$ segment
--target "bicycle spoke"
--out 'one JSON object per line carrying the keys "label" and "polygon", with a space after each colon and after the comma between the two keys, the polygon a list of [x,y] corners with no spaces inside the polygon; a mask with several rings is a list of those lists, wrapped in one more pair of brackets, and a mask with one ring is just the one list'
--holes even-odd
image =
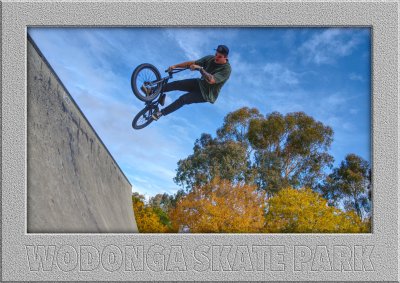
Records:
{"label": "bicycle spoke", "polygon": [[147,123],[148,123],[149,120],[153,118],[151,117],[153,112],[153,109],[148,109],[146,112],[141,115],[137,121],[137,126],[139,126],[139,127]]}
{"label": "bicycle spoke", "polygon": [[[151,82],[157,82],[157,78],[156,76],[151,70],[147,69],[144,69],[138,74],[137,79],[137,85],[140,86],[145,85],[148,87],[153,87],[157,85]],[[144,95],[146,95],[145,93]]]}
{"label": "bicycle spoke", "polygon": [[147,122],[148,118],[147,119],[145,115],[141,115],[143,116],[138,120],[138,125],[140,126]]}

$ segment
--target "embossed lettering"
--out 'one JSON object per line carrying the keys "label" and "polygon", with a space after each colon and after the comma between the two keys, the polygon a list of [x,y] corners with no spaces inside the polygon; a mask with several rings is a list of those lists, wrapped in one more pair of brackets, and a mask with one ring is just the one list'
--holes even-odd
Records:
{"label": "embossed lettering", "polygon": [[169,271],[177,270],[182,271],[188,270],[187,269],[185,259],[183,254],[182,247],[180,246],[171,246],[171,251],[168,259],[167,268],[165,268]]}
{"label": "embossed lettering", "polygon": [[346,246],[334,246],[334,255],[333,257],[334,261],[333,266],[334,264],[334,270],[337,271],[350,271],[352,270],[351,263],[352,253],[350,247]]}
{"label": "embossed lettering", "polygon": [[146,260],[148,268],[153,271],[163,271],[164,269],[165,260],[165,256],[163,255],[164,247],[160,245],[154,245],[149,248],[149,249],[146,256]]}
{"label": "embossed lettering", "polygon": [[121,267],[122,263],[122,252],[119,247],[118,247],[114,245],[109,245],[104,248],[101,256],[101,260],[103,268],[108,271],[112,272],[117,270]]}
{"label": "embossed lettering", "polygon": [[125,270],[128,271],[133,271],[131,270],[139,271],[143,271],[144,269],[144,246],[135,246],[137,247],[131,246],[125,246]]}
{"label": "embossed lettering", "polygon": [[80,249],[80,270],[83,271],[91,271],[97,268],[100,262],[100,259],[99,252],[95,247],[91,246],[81,246]]}
{"label": "embossed lettering", "polygon": [[253,269],[252,264],[250,257],[250,252],[249,254],[248,246],[238,246],[235,255],[235,257],[233,265],[233,269],[234,271],[238,271],[243,270],[250,271]]}
{"label": "embossed lettering", "polygon": [[325,246],[317,246],[314,255],[312,265],[312,270],[315,271],[319,271],[323,270],[325,271],[329,271],[332,269],[327,247]]}
{"label": "embossed lettering", "polygon": [[294,249],[294,270],[296,271],[300,271],[305,270],[304,265],[312,260],[312,252],[310,248],[306,246],[295,246]]}
{"label": "embossed lettering", "polygon": [[78,256],[77,252],[74,247],[73,247],[69,245],[66,245],[61,247],[58,251],[57,256],[57,264],[60,269],[65,272],[73,270],[77,265],[78,261]]}
{"label": "embossed lettering", "polygon": [[[258,271],[264,271],[267,265],[267,259],[268,255],[270,255],[269,250],[270,252],[270,247],[268,246],[253,246],[252,249],[253,253],[255,253],[255,260],[256,264],[255,264],[257,272]],[[269,263],[270,261],[270,260],[268,261]]]}
{"label": "embossed lettering", "polygon": [[55,254],[56,246],[44,246],[40,245],[36,247],[31,245],[27,245],[26,248],[29,267],[30,271],[41,271],[39,270],[47,271],[51,271],[53,266],[53,262]]}
{"label": "embossed lettering", "polygon": [[271,271],[283,271],[285,270],[284,255],[285,251],[285,247],[283,246],[271,246],[271,262],[270,260],[271,267]]}
{"label": "embossed lettering", "polygon": [[374,271],[374,268],[370,257],[374,248],[374,246],[364,246],[366,247],[360,246],[355,246],[354,249],[354,270],[359,271]]}
{"label": "embossed lettering", "polygon": [[208,270],[210,266],[210,260],[208,252],[209,252],[210,248],[210,247],[205,245],[201,245],[196,248],[194,252],[195,263],[194,266],[194,270],[200,272]]}
{"label": "embossed lettering", "polygon": [[222,268],[223,272],[224,271],[232,270],[228,259],[228,256],[231,249],[231,246],[212,246],[212,270],[215,271],[219,271],[222,266]]}

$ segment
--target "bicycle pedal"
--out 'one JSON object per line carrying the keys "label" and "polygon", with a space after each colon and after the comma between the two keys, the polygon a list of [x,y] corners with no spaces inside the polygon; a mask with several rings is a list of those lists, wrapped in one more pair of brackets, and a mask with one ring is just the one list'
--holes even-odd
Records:
{"label": "bicycle pedal", "polygon": [[165,93],[161,95],[159,101],[160,105],[163,106],[164,106],[165,102],[166,94]]}

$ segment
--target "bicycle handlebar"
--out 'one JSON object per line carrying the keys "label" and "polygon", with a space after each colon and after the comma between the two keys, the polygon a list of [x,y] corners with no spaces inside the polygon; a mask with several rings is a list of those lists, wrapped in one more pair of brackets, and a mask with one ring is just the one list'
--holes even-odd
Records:
{"label": "bicycle handlebar", "polygon": [[172,73],[177,73],[183,71],[183,70],[187,70],[189,68],[175,68],[170,71],[168,69],[164,71],[166,72],[171,73],[174,74]]}

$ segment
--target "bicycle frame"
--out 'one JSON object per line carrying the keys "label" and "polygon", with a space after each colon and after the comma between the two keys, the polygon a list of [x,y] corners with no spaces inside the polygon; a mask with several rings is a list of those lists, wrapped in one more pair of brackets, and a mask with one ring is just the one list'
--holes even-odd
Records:
{"label": "bicycle frame", "polygon": [[187,68],[177,68],[170,71],[166,70],[164,71],[167,72],[168,72],[168,76],[165,77],[155,81],[151,81],[150,84],[157,84],[161,83],[161,90],[158,96],[157,97],[159,98],[148,102],[145,102],[146,106],[155,105],[153,106],[158,106],[161,97],[164,92],[163,91],[164,86],[168,83],[169,79],[171,79],[173,78],[173,74],[178,73],[182,71],[189,69]]}

